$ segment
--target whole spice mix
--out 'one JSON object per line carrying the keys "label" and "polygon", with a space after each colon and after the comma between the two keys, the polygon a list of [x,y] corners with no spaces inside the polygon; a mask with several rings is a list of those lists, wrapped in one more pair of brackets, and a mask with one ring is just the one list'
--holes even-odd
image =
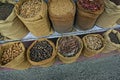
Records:
{"label": "whole spice mix", "polygon": [[15,43],[8,46],[10,47],[4,49],[1,57],[1,64],[4,65],[8,63],[14,59],[19,55],[21,55],[19,54],[23,52],[23,50],[21,46],[20,41],[19,43]]}
{"label": "whole spice mix", "polygon": [[41,9],[41,0],[30,0],[25,2],[24,2],[21,7],[20,10],[20,16],[24,17],[25,18],[29,18],[34,17],[37,13],[38,15],[38,11],[39,13]]}
{"label": "whole spice mix", "polygon": [[103,43],[101,39],[99,37],[95,36],[87,36],[85,39],[86,43],[88,48],[92,50],[98,50],[102,48],[103,47]]}
{"label": "whole spice mix", "polygon": [[67,57],[71,57],[75,55],[76,55],[76,52],[77,54],[81,47],[79,40],[78,42],[78,38],[77,40],[74,36],[67,36],[65,37],[61,37],[58,43],[58,52],[62,54],[63,56]]}
{"label": "whole spice mix", "polygon": [[100,10],[100,8],[102,4],[99,3],[99,0],[79,0],[79,4],[85,9],[89,10],[94,11]]}
{"label": "whole spice mix", "polygon": [[115,43],[116,44],[120,44],[120,42],[116,34],[112,32],[109,34],[109,36],[111,41]]}
{"label": "whole spice mix", "polygon": [[120,5],[120,0],[109,0],[115,3],[116,5]]}
{"label": "whole spice mix", "polygon": [[34,45],[30,50],[30,59],[33,61],[37,62],[50,58],[52,56],[53,48],[48,41],[44,40],[45,41],[39,41],[34,44]]}
{"label": "whole spice mix", "polygon": [[14,7],[14,5],[9,3],[1,3],[0,1],[0,20],[5,20],[11,13]]}

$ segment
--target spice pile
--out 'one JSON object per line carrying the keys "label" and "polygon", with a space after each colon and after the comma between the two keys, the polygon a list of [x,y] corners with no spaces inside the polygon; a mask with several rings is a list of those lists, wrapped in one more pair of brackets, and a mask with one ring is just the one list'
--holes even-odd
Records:
{"label": "spice pile", "polygon": [[52,56],[53,48],[48,41],[44,40],[45,41],[39,41],[36,43],[34,45],[30,50],[30,59],[33,61],[37,62],[50,58]]}
{"label": "spice pile", "polygon": [[109,34],[109,36],[111,41],[115,43],[116,44],[120,44],[120,42],[117,36],[118,35],[112,32]]}
{"label": "spice pile", "polygon": [[120,5],[120,0],[109,0],[115,3],[116,5]]}
{"label": "spice pile", "polygon": [[24,2],[21,7],[20,10],[20,16],[24,17],[25,18],[29,18],[34,17],[37,13],[38,15],[38,11],[39,13],[41,9],[41,0],[30,0],[25,2]]}
{"label": "spice pile", "polygon": [[0,1],[0,20],[5,20],[11,13],[14,7],[14,5],[9,3],[1,3]]}
{"label": "spice pile", "polygon": [[86,39],[85,40],[88,48],[92,50],[98,50],[102,48],[103,47],[103,43],[101,39],[97,36],[88,36],[84,38]]}
{"label": "spice pile", "polygon": [[79,51],[81,47],[80,43],[76,37],[72,36],[67,36],[69,37],[61,37],[58,43],[58,52],[60,53],[65,57],[71,57],[75,55],[77,52],[78,54],[78,50]]}
{"label": "spice pile", "polygon": [[98,0],[79,0],[79,4],[85,9],[89,10],[94,11],[100,10],[101,5]]}
{"label": "spice pile", "polygon": [[5,50],[4,48],[1,58],[1,64],[4,65],[16,58],[19,54],[20,55],[21,52],[22,54],[23,50],[20,43],[15,43],[11,45],[7,48]]}

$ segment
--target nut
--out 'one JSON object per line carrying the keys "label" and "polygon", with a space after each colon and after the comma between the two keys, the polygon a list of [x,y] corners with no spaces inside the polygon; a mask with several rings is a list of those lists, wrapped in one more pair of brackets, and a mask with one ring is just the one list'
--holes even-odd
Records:
{"label": "nut", "polygon": [[[19,43],[10,44],[8,48],[4,49],[1,57],[1,64],[4,65],[8,63],[14,59],[19,55],[20,55],[21,51],[22,52],[24,51],[20,48],[22,48],[19,44],[21,43],[17,42]],[[16,46],[17,46],[17,47],[16,48]],[[17,50],[16,51],[16,49],[17,49]]]}

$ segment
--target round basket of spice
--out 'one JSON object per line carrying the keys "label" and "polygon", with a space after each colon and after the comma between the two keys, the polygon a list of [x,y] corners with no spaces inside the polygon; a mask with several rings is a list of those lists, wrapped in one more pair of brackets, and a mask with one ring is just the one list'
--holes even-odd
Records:
{"label": "round basket of spice", "polygon": [[[25,55],[25,48],[23,44],[24,43],[18,42],[9,42],[11,43],[2,44],[0,47],[0,63],[1,67],[5,67],[9,68],[16,69],[20,70],[29,68],[30,66],[30,65],[27,61]],[[23,64],[28,64],[26,65],[21,65]]]}
{"label": "round basket of spice", "polygon": [[116,30],[109,30],[103,34],[104,38],[106,42],[106,45],[103,51],[101,52],[106,53],[119,49],[120,49],[120,32]]}
{"label": "round basket of spice", "polygon": [[28,49],[27,52],[27,57],[29,62],[33,65],[37,66],[37,65],[42,67],[46,67],[50,66],[54,63],[56,55],[55,46],[53,42],[47,39],[40,39],[35,41],[34,41]]}
{"label": "round basket of spice", "polygon": [[56,47],[58,56],[60,60],[64,63],[71,63],[76,61],[80,55],[83,48],[83,44],[81,39],[77,36],[67,36],[63,37],[60,37],[57,41]]}
{"label": "round basket of spice", "polygon": [[89,34],[85,36],[84,36],[82,40],[83,40],[84,46],[84,48],[83,52],[84,56],[89,57],[93,56],[99,53],[104,49],[105,45],[105,41],[103,37],[99,34]]}

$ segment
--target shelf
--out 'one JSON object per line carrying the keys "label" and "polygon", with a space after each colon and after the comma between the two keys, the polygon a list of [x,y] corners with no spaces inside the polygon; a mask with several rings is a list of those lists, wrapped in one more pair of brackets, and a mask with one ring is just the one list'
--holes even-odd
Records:
{"label": "shelf", "polygon": [[75,28],[75,31],[67,33],[61,33],[63,34],[55,32],[51,35],[47,36],[44,36],[36,37],[31,33],[29,31],[28,35],[26,35],[23,39],[19,40],[8,40],[2,41],[4,40],[0,41],[0,44],[7,43],[7,42],[20,41],[24,42],[27,41],[31,41],[36,40],[40,38],[46,38],[50,39],[53,38],[57,38],[63,36],[77,35],[81,35],[86,34],[99,32],[103,32],[110,29],[119,29],[120,27],[120,25],[117,25],[117,26],[110,28],[103,28],[96,26],[95,25],[92,29],[86,30],[79,30]]}

